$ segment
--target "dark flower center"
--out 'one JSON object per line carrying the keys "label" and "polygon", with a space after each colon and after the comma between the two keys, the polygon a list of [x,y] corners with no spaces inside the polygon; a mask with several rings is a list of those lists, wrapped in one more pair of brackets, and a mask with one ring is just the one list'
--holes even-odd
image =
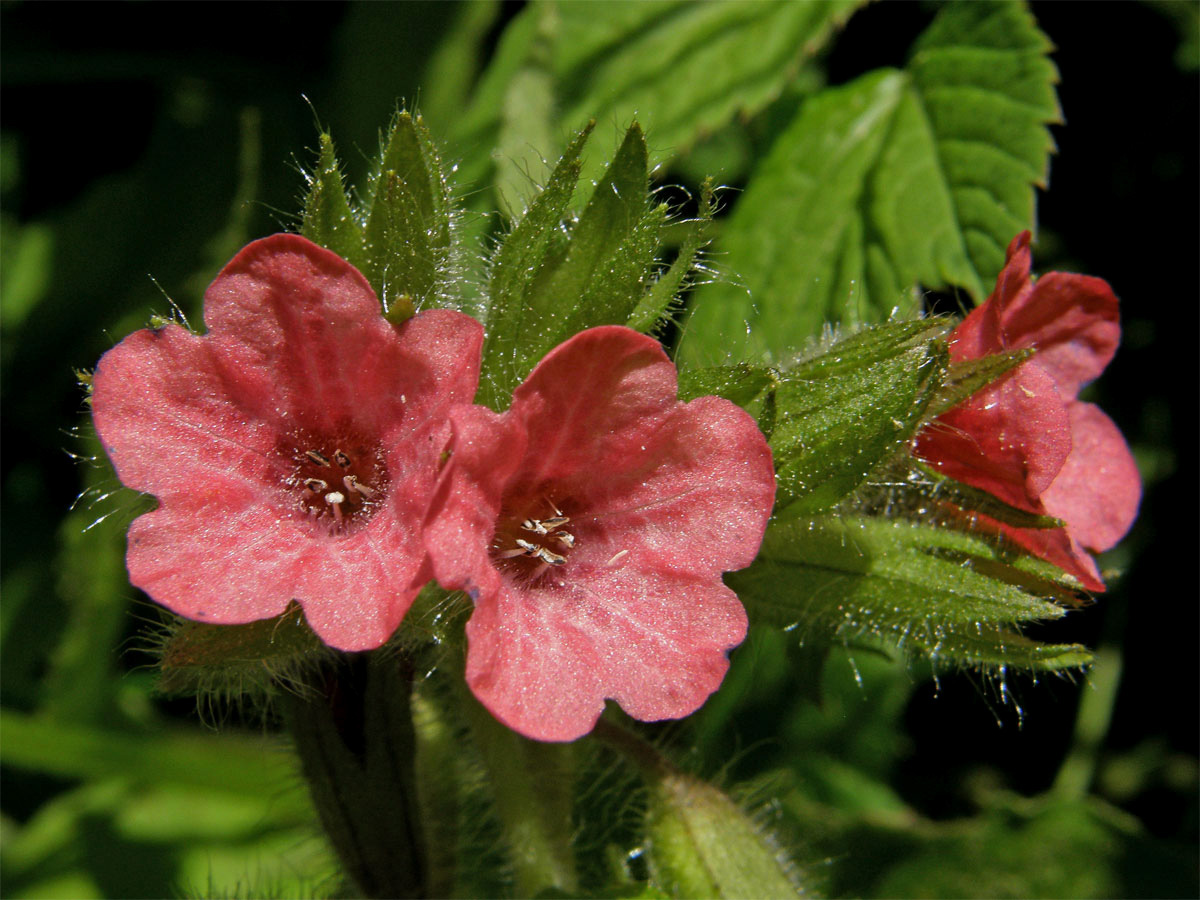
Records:
{"label": "dark flower center", "polygon": [[307,435],[298,436],[288,452],[293,468],[285,483],[300,513],[318,523],[331,534],[346,534],[367,521],[380,506],[388,486],[387,470],[381,448],[357,436],[342,434],[333,439],[324,439]]}
{"label": "dark flower center", "polygon": [[571,529],[571,519],[550,500],[515,511],[507,509],[502,510],[492,544],[491,556],[497,567],[520,580],[535,580],[552,569],[565,565],[577,541]]}

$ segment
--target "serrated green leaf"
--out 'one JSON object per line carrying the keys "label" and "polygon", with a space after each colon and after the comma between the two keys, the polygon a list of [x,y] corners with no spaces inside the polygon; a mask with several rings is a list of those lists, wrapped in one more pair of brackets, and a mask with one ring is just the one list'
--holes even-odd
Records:
{"label": "serrated green leaf", "polygon": [[[1053,48],[1023,3],[948,3],[914,46],[908,68],[937,140],[937,156],[952,192],[957,219],[972,263],[983,285],[990,285],[1004,264],[1006,247],[1016,233],[1034,225],[1034,185],[1044,186],[1054,143],[1045,125],[1062,120],[1056,94],[1057,70],[1046,54]],[[984,294],[973,293],[977,303]]]}
{"label": "serrated green leaf", "polygon": [[944,330],[940,322],[920,321],[892,323],[861,331],[780,373],[775,391],[775,414],[770,440],[777,476],[776,514],[805,515],[834,506],[863,482],[871,471],[910,438],[924,420],[924,411],[945,370],[946,347],[932,338]]}
{"label": "serrated green leaf", "polygon": [[739,113],[750,116],[772,101],[861,3],[857,0],[830,2],[781,3],[763,2],[700,4],[681,2],[649,3],[561,4],[559,38],[555,45],[555,71],[560,90],[561,122],[571,128],[591,116],[602,122],[625,122],[637,115],[652,138],[658,162],[685,152],[702,136],[717,130]]}
{"label": "serrated green leaf", "polygon": [[940,662],[977,666],[1010,665],[1043,670],[1079,667],[1091,658],[1084,647],[1042,645],[1021,636],[1015,628],[1021,624],[1060,618],[1066,610],[1029,589],[1039,586],[989,542],[960,532],[905,521],[844,516],[771,523],[758,560],[749,569],[726,576],[756,620],[797,628],[804,635],[845,641],[869,637]]}
{"label": "serrated green leaf", "polygon": [[1043,184],[1052,143],[1045,124],[1058,120],[1054,66],[1045,56],[1049,46],[1025,9],[1015,3],[947,3],[922,38],[906,71],[882,70],[809,98],[757,171],[729,221],[722,244],[734,280],[699,291],[683,351],[686,359],[702,358],[750,328],[745,353],[776,360],[818,332],[824,322],[880,321],[897,305],[913,305],[912,287],[961,288],[979,302],[1003,265],[1005,248],[1015,233],[1034,226],[1033,185]]}
{"label": "serrated green leaf", "polygon": [[[552,85],[540,80],[535,91],[540,98],[549,88],[554,102],[554,134],[577,130],[590,119],[622,125],[638,117],[651,135],[656,164],[687,151],[700,138],[728,123],[736,114],[753,115],[774,100],[839,27],[862,4],[862,0],[824,0],[801,3],[754,2],[699,4],[680,1],[645,3],[623,0],[603,3],[529,4],[509,25],[471,103],[453,136],[464,158],[463,179],[482,182],[495,162],[489,155],[502,132],[513,130],[506,117],[526,115],[526,108],[502,101],[511,85],[545,69],[540,55],[549,47]],[[556,148],[527,143],[544,137],[541,128],[515,149],[518,172]],[[505,169],[507,156],[497,164]]]}
{"label": "serrated green leaf", "polygon": [[402,320],[412,314],[413,309],[438,304],[455,291],[452,282],[453,263],[452,204],[438,154],[421,119],[400,111],[392,123],[378,171],[372,181],[368,216],[365,229],[366,257],[364,273],[378,293],[391,319]]}
{"label": "serrated green leaf", "polygon": [[314,242],[332,251],[362,270],[367,263],[362,228],[346,194],[344,180],[331,135],[322,132],[319,139],[320,147],[318,160],[305,201],[300,233]]}

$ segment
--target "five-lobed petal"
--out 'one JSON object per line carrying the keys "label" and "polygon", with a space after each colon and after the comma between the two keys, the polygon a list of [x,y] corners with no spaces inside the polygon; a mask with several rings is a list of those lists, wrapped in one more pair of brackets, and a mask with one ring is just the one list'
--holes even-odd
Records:
{"label": "five-lobed petal", "polygon": [[1140,478],[1128,446],[1116,426],[1097,408],[1076,399],[1081,388],[1100,374],[1114,356],[1120,337],[1118,301],[1106,282],[1093,277],[1055,272],[1031,281],[1030,232],[1022,232],[1009,245],[1006,264],[990,297],[965,318],[950,336],[950,354],[958,362],[1012,349],[1035,348],[1035,356],[927,426],[916,438],[915,453],[952,478],[988,491],[1016,508],[1062,519],[1065,529],[1021,529],[982,518],[1022,547],[1062,568],[1090,590],[1103,591],[1105,587],[1090,551],[1101,551],[1116,545],[1133,523],[1141,497]]}
{"label": "five-lobed petal", "polygon": [[501,415],[477,407],[454,410],[451,454],[424,530],[436,579],[445,587],[465,589],[476,602],[468,626],[467,680],[475,695],[496,717],[524,735],[543,740],[572,740],[590,731],[609,697],[638,719],[658,720],[689,715],[718,687],[728,666],[727,652],[744,638],[748,619],[736,595],[721,582],[721,573],[749,565],[759,548],[775,496],[771,453],[753,418],[730,402],[713,397],[677,402],[675,368],[655,340],[617,325],[583,331],[548,354],[515,392],[511,408]]}
{"label": "five-lobed petal", "polygon": [[421,586],[414,581],[423,560],[419,530],[448,432],[448,408],[471,400],[477,385],[482,329],[472,318],[456,312],[431,309],[396,327],[385,320],[371,286],[351,264],[301,237],[282,233],[244,247],[216,278],[203,298],[207,334],[196,335],[174,324],[132,334],[102,358],[95,373],[92,404],[95,427],[124,484],[157,497],[159,508],[136,519],[130,528],[127,560],[131,581],[154,599],[185,617],[218,624],[242,623],[278,615],[295,599],[318,635],[329,645],[350,651],[378,647],[392,634]]}

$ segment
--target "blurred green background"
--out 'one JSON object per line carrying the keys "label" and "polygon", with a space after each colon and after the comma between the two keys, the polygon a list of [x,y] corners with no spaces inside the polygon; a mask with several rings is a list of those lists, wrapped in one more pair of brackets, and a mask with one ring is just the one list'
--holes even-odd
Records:
{"label": "blurred green background", "polygon": [[[360,176],[397,101],[418,105],[451,164],[489,155],[456,126],[518,3],[0,4],[2,97],[0,128],[3,486],[0,877],[5,896],[293,895],[328,890],[331,869],[285,745],[255,716],[155,697],[145,628],[158,614],[124,579],[124,529],[138,511],[99,461],[74,373],[155,314],[171,314],[167,295],[197,324],[201,292],[220,266],[246,241],[293,225],[319,126],[332,130],[353,181]],[[1196,515],[1179,504],[1197,496],[1194,434],[1197,285],[1197,23],[1192,3],[1032,4],[1035,17],[1056,45],[1064,115],[1048,191],[1040,197],[1035,270],[1064,269],[1104,276],[1123,300],[1125,344],[1095,394],[1129,437],[1148,481],[1141,519],[1112,561],[1127,573],[1096,605],[1057,624],[1045,637],[1099,646],[1105,666],[1079,681],[1010,679],[1023,715],[986,683],[962,674],[933,680],[867,659],[834,658],[826,669],[823,707],[796,700],[804,670],[778,635],[758,635],[742,650],[729,685],[698,720],[699,753],[746,779],[783,767],[806,789],[775,785],[794,821],[826,820],[833,840],[801,834],[817,858],[863,848],[860,881],[832,878],[832,890],[846,894],[965,893],[971,887],[935,872],[986,872],[988,864],[1070,869],[1045,891],[1194,896],[1197,829],[1197,602],[1183,575],[1194,569]],[[919,4],[877,4],[857,11],[824,59],[824,79],[835,85],[881,65],[898,65],[934,10]],[[706,173],[736,187],[776,126],[770,108],[750,122],[735,122],[675,161],[659,181],[692,186]],[[1045,799],[1088,792],[1106,805],[1087,823]],[[496,207],[485,185],[458,184],[472,210]],[[592,152],[609,152],[624,122],[601,122]],[[1106,881],[1081,863],[1098,857],[1116,873]],[[467,224],[483,235],[498,222],[475,215]]]}

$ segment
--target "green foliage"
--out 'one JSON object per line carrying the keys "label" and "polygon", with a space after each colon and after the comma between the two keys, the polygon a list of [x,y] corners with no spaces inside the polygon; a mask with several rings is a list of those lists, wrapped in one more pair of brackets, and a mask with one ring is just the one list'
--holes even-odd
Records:
{"label": "green foliage", "polygon": [[980,302],[1003,264],[1005,246],[1018,231],[1033,227],[1033,186],[1044,184],[1052,142],[1044,125],[1058,120],[1054,65],[1045,57],[1050,45],[1023,8],[1013,3],[947,3],[916,46],[906,71],[879,70],[808,99],[757,169],[720,242],[733,280],[700,290],[683,351],[688,360],[711,361],[712,350],[750,326],[743,352],[753,358],[780,360],[830,322],[879,322],[896,306],[913,306],[912,288],[960,288]]}
{"label": "green foliage", "polygon": [[794,865],[768,832],[719,789],[701,780],[678,772],[664,773],[652,787],[648,810],[647,834],[655,881],[671,896],[689,898],[773,897],[782,898],[807,896]]}
{"label": "green foliage", "polygon": [[577,220],[569,215],[570,206],[580,176],[583,151],[592,130],[591,124],[578,134],[520,220],[500,242],[492,263],[484,319],[486,327],[480,397],[487,405],[503,409],[513,389],[547,351],[579,331],[602,324],[625,324],[650,332],[668,315],[702,245],[712,210],[711,187],[702,191],[700,217],[686,224],[684,240],[674,264],[656,274],[658,256],[669,214],[665,205],[650,203],[647,147],[642,130],[636,121],[629,129],[609,166]]}
{"label": "green foliage", "polygon": [[[492,147],[503,147],[496,182],[507,200],[522,175],[538,182],[543,159],[557,149],[554,137],[583,128],[588,120],[621,126],[637,117],[653,136],[655,162],[663,162],[687,150],[699,139],[728,123],[735,115],[752,116],[772,102],[825,45],[839,26],[861,5],[861,0],[824,0],[802,3],[749,2],[696,4],[678,1],[649,4],[619,0],[602,4],[532,3],[509,26],[468,110],[454,125],[453,140],[466,151],[465,180],[487,182]],[[598,166],[586,171],[593,178]]]}
{"label": "green foliage", "polygon": [[890,324],[863,330],[782,371],[776,389],[776,411],[770,439],[777,475],[776,514],[789,516],[809,514],[832,507],[859,486],[882,461],[897,452],[923,422],[925,409],[947,365],[945,346],[935,339],[944,329],[938,322],[917,321]]}
{"label": "green foliage", "polygon": [[346,258],[362,271],[382,301],[390,319],[398,322],[412,315],[414,309],[450,304],[459,294],[455,222],[456,212],[440,160],[422,119],[402,110],[394,117],[360,206],[349,199],[330,135],[322,132],[318,160],[305,201],[301,230],[305,236]]}
{"label": "green foliage", "polygon": [[[934,821],[901,770],[911,752],[904,711],[926,668],[903,663],[903,654],[987,673],[1005,699],[1006,672],[1079,672],[1092,655],[1076,643],[1040,643],[1022,632],[1079,604],[1057,571],[975,530],[973,513],[1026,528],[1056,526],[913,464],[906,447],[917,428],[1025,359],[1018,353],[948,366],[940,323],[891,315],[918,307],[914,287],[950,288],[977,302],[988,290],[1013,234],[1035,224],[1032,186],[1043,185],[1058,108],[1048,41],[1021,4],[945,2],[901,69],[882,69],[827,89],[820,54],[860,2],[671,3],[529,3],[491,40],[507,10],[497,3],[350,6],[326,45],[338,86],[313,106],[337,126],[321,133],[299,228],[364,271],[395,321],[424,306],[452,306],[487,320],[487,370],[480,398],[497,408],[544,352],[579,329],[614,321],[673,340],[672,320],[699,275],[719,265],[725,281],[699,286],[679,347],[681,399],[718,393],[749,410],[770,440],[779,470],[779,503],[760,560],[727,580],[744,598],[755,626],[718,693],[685,724],[644,727],[662,757],[682,761],[657,780],[590,739],[569,747],[532,745],[487,718],[465,722],[461,661],[453,657],[470,601],[426,596],[387,653],[417,656],[414,727],[430,896],[786,896],[812,892],[814,871],[831,896],[1195,896],[1195,862],[1087,791],[1138,804],[1151,791],[1195,799],[1195,762],[1151,741],[1115,758],[1103,748],[1120,670],[1107,650],[1100,714],[1088,714],[1052,793],[1031,799],[976,789],[956,820]],[[232,628],[181,623],[163,641],[160,679],[146,670],[144,622],[122,568],[123,527],[135,512],[104,466],[82,476],[53,465],[65,443],[86,462],[99,450],[65,435],[80,404],[70,375],[148,317],[197,319],[202,288],[239,245],[277,226],[295,183],[282,161],[312,133],[296,89],[273,101],[269,81],[229,98],[217,80],[177,67],[151,134],[109,171],[101,153],[75,153],[71,168],[99,160],[104,176],[73,197],[69,173],[50,190],[28,182],[7,130],[3,142],[0,284],[6,417],[20,446],[6,470],[2,640],[5,895],[20,896],[345,896],[329,848],[315,836],[315,812],[269,712],[251,723],[269,737],[206,732],[155,693],[264,697],[330,659],[294,609],[277,620]],[[371,141],[352,131],[392,106],[399,92],[419,101],[424,115],[397,113],[371,160],[354,149]],[[685,223],[651,189],[672,161],[699,203]],[[722,193],[731,215],[720,220],[708,171],[747,190]],[[66,516],[60,498],[77,479],[86,489],[84,508]],[[1195,58],[1195,10],[1178,5],[1187,54]],[[950,716],[937,745],[969,754]],[[505,209],[508,232],[476,253],[469,239],[491,236]],[[75,85],[80,62],[72,58],[51,76]],[[461,219],[451,173],[465,205],[488,214]],[[147,267],[177,300],[146,284]],[[449,140],[446,166],[430,133]],[[746,796],[771,797],[770,815]]]}
{"label": "green foliage", "polygon": [[1090,661],[1090,652],[1078,645],[1045,645],[1027,638],[1018,632],[1019,625],[1060,618],[1066,610],[1044,596],[1069,597],[1068,589],[1053,582],[1052,568],[1021,558],[1011,558],[989,541],[954,530],[896,520],[844,514],[771,524],[758,559],[749,569],[726,576],[755,619],[796,630],[814,640],[876,640],[930,658],[933,662],[990,669],[1010,665],[1045,671],[1079,668]]}

